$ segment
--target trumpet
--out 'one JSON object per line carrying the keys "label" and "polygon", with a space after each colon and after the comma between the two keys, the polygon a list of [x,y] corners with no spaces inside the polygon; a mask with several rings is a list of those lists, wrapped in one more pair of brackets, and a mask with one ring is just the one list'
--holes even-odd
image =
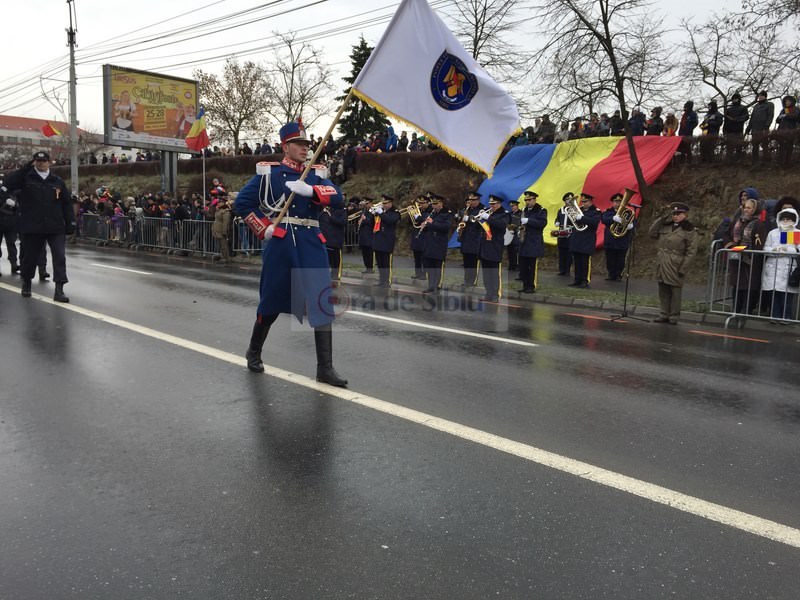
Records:
{"label": "trumpet", "polygon": [[625,187],[625,192],[618,209],[616,215],[621,218],[620,222],[615,221],[610,225],[609,230],[610,234],[615,238],[621,238],[628,232],[628,227],[634,220],[636,215],[635,211],[629,204],[632,197],[635,193],[635,191]]}
{"label": "trumpet", "polygon": [[579,224],[579,219],[583,216],[583,212],[577,204],[574,194],[570,194],[565,201],[564,212],[567,220],[569,221],[568,226],[577,231],[583,231],[587,229],[588,225],[584,224]]}

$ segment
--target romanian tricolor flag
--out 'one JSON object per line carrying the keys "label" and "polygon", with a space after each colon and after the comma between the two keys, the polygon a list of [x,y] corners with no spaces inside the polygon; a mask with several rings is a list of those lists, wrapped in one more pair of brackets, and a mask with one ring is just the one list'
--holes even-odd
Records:
{"label": "romanian tricolor flag", "polygon": [[780,233],[780,244],[791,244],[796,245],[800,244],[800,231],[785,231]]}
{"label": "romanian tricolor flag", "polygon": [[50,138],[48,137],[58,136],[62,135],[60,131],[51,125],[49,121],[42,126],[41,131],[44,136]]}
{"label": "romanian tricolor flag", "polygon": [[209,145],[210,141],[206,130],[205,111],[202,106],[185,140],[187,147],[192,150],[200,152]]}
{"label": "romanian tricolor flag", "polygon": [[[503,198],[506,209],[510,200],[522,200],[523,191],[530,190],[538,193],[538,203],[548,210],[549,220],[554,222],[557,211],[563,206],[562,197],[566,192],[591,194],[594,198],[594,205],[602,211],[609,207],[611,195],[624,192],[625,187],[638,191],[626,139],[621,137],[598,137],[567,141],[556,144],[537,144],[513,147],[495,168],[493,176],[482,183],[478,190],[484,199],[490,194]],[[633,140],[645,180],[649,185],[658,178],[671,161],[681,141],[681,137],[637,136]],[[602,244],[603,227],[598,229],[598,245]],[[555,244],[556,238],[545,236],[546,243]]]}

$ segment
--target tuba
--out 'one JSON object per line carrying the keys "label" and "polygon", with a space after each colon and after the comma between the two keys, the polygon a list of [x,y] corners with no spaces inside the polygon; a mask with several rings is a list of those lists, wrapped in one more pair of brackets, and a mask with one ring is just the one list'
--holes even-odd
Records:
{"label": "tuba", "polygon": [[566,218],[568,222],[568,226],[577,231],[583,231],[587,229],[588,225],[579,223],[579,218],[583,216],[583,213],[577,203],[574,194],[570,194],[570,195],[565,202],[564,211]]}
{"label": "tuba", "polygon": [[612,222],[609,228],[610,234],[615,238],[621,238],[627,233],[629,224],[633,223],[636,216],[635,210],[629,204],[632,197],[635,193],[633,189],[625,188],[625,192],[616,215],[621,218],[621,222]]}

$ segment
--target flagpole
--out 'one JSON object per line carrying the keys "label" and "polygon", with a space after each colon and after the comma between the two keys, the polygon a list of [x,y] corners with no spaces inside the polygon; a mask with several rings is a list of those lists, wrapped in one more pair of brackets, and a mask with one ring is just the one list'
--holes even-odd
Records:
{"label": "flagpole", "polygon": [[[322,152],[324,147],[350,101],[353,95],[353,88],[351,87],[342,104],[323,139],[318,145],[311,159],[300,176],[299,181],[304,181],[313,166]],[[286,201],[280,212],[272,224],[276,227],[280,224],[287,212],[294,199],[295,194],[293,191]]]}

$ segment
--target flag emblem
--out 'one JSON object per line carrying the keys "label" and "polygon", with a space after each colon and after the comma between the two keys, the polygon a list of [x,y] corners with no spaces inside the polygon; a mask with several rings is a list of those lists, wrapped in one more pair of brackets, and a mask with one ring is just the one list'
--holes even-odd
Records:
{"label": "flag emblem", "polygon": [[478,84],[477,77],[469,71],[463,61],[444,50],[434,65],[431,76],[431,92],[437,104],[444,109],[454,111],[466,107],[478,92]]}

